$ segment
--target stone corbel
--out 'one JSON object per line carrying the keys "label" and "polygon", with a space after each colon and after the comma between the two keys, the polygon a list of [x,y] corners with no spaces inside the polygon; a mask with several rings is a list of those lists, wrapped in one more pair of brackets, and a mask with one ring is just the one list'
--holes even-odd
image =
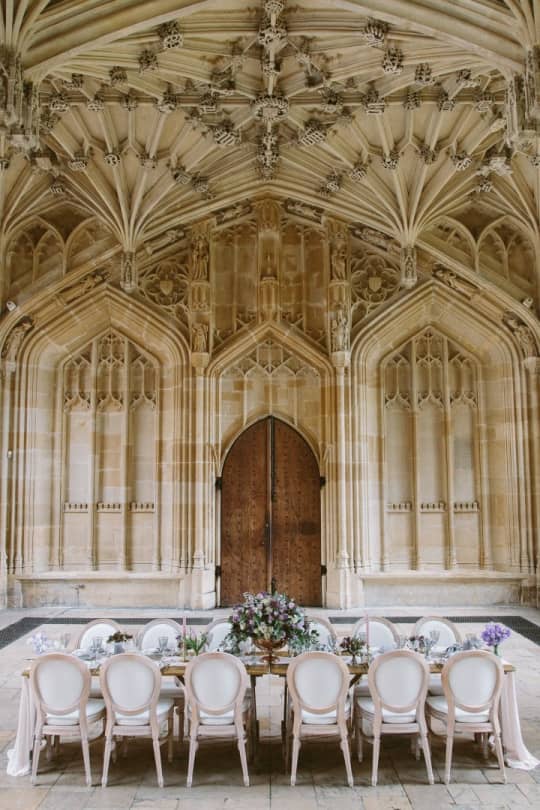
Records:
{"label": "stone corbel", "polygon": [[7,336],[1,353],[2,365],[2,371],[6,374],[11,374],[16,372],[18,355],[22,344],[26,336],[35,326],[33,319],[27,316],[21,319],[12,329]]}
{"label": "stone corbel", "polygon": [[127,293],[133,292],[137,289],[138,283],[138,276],[135,253],[131,251],[124,251],[121,256],[121,262],[120,287]]}
{"label": "stone corbel", "polygon": [[401,271],[400,286],[406,289],[412,289],[418,283],[417,260],[416,247],[410,245],[402,247],[400,255],[400,263]]}
{"label": "stone corbel", "polygon": [[536,338],[531,328],[515,314],[511,310],[504,313],[502,320],[506,327],[510,330],[517,341],[522,354],[527,362],[528,359],[537,359],[539,354],[538,346]]}

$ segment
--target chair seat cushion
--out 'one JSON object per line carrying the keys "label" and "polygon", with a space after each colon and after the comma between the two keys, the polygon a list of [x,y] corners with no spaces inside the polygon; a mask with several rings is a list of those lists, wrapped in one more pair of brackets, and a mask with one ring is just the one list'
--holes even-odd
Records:
{"label": "chair seat cushion", "polygon": [[429,695],[443,696],[444,694],[442,683],[441,674],[431,674],[429,678],[428,687],[428,691]]}
{"label": "chair seat cushion", "polygon": [[[77,709],[66,715],[54,715],[48,714],[46,721],[47,725],[56,726],[66,726],[77,725],[79,722],[79,709]],[[96,722],[104,713],[105,709],[105,704],[103,700],[99,699],[89,699],[86,705],[86,717],[88,723]]]}
{"label": "chair seat cushion", "polygon": [[[489,712],[469,712],[456,707],[455,711],[456,721],[462,723],[484,723],[489,722]],[[426,704],[436,711],[444,714],[448,714],[448,705],[445,697],[437,696],[431,696],[427,698]]]}
{"label": "chair seat cushion", "polygon": [[[310,725],[329,725],[336,724],[337,720],[337,712],[334,710],[327,713],[321,714],[310,713],[308,710],[302,710],[302,723]],[[345,704],[345,717],[350,716],[350,699],[347,697]]]}
{"label": "chair seat cushion", "polygon": [[[234,711],[231,710],[218,715],[212,715],[200,710],[200,721],[201,725],[231,725],[234,721]],[[248,711],[249,707],[249,699],[245,698],[242,705],[242,712],[244,713]]]}
{"label": "chair seat cushion", "polygon": [[[396,724],[416,723],[416,715],[414,711],[405,713],[395,713],[383,708],[382,715],[383,723]],[[372,698],[359,697],[356,702],[361,712],[371,714],[375,714],[375,708]]]}
{"label": "chair seat cushion", "polygon": [[[134,726],[148,725],[150,721],[150,714],[149,710],[147,710],[134,715],[127,715],[117,712],[116,714],[115,721],[117,725]],[[157,703],[156,709],[158,722],[161,722],[166,716],[174,704],[172,699],[168,698],[161,699],[160,697]]]}

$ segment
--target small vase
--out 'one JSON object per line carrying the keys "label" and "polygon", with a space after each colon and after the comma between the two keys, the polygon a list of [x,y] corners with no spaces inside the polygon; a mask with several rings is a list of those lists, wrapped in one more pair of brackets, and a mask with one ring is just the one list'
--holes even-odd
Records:
{"label": "small vase", "polygon": [[255,645],[267,654],[261,657],[263,661],[268,663],[269,667],[274,662],[275,658],[274,651],[282,647],[285,643],[285,639],[275,640],[262,638],[260,639],[254,639]]}
{"label": "small vase", "polygon": [[499,644],[497,644],[493,646],[493,652],[495,655],[500,657],[499,646]]}
{"label": "small vase", "polygon": [[124,646],[123,642],[114,642],[114,647],[113,654],[120,654],[124,652]]}

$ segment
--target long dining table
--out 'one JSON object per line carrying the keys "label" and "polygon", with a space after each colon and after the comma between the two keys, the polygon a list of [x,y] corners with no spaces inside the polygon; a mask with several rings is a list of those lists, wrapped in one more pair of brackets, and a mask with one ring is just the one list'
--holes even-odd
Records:
{"label": "long dining table", "polygon": [[[515,668],[510,662],[503,662],[505,676],[501,699],[501,730],[506,764],[511,768],[531,770],[540,763],[527,749],[522,736],[516,689]],[[36,712],[29,681],[29,667],[22,671],[21,693],[17,729],[14,746],[8,753],[7,773],[12,776],[20,776],[30,774],[31,762],[31,755],[36,717]],[[285,679],[290,659],[279,655],[270,665],[257,656],[248,656],[242,658],[251,682],[253,700],[252,723],[251,731],[253,740],[257,740],[256,693],[257,678],[267,675],[273,675]],[[162,677],[173,676],[183,680],[188,661],[173,658],[160,666]],[[351,686],[368,673],[369,663],[365,662],[347,663],[351,677]],[[432,674],[440,673],[444,664],[438,661],[430,661],[430,670]],[[93,667],[89,664],[93,677],[99,675],[99,666]]]}

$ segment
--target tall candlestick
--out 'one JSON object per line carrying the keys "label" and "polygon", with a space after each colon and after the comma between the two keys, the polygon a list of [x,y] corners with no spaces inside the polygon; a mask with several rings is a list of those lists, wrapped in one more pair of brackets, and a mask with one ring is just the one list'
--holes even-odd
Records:
{"label": "tall candlestick", "polygon": [[187,622],[186,615],[184,612],[183,616],[182,625],[182,634],[185,638],[187,634]]}
{"label": "tall candlestick", "polygon": [[369,620],[369,616],[366,612],[366,645],[369,650],[370,643],[370,639]]}

